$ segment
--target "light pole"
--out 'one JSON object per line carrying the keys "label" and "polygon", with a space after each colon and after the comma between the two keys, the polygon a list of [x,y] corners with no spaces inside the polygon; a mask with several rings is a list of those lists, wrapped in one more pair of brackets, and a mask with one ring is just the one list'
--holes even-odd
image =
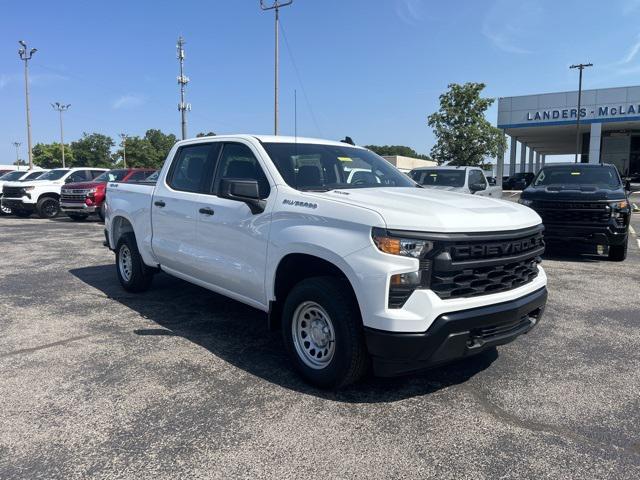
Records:
{"label": "light pole", "polygon": [[24,62],[25,89],[26,107],[27,135],[28,147],[29,169],[33,169],[32,143],[29,99],[28,63],[28,62],[37,50],[35,47],[28,50],[26,42],[20,40],[19,43],[21,47],[18,51],[20,57]]}
{"label": "light pole", "polygon": [[578,155],[580,144],[580,120],[581,100],[582,80],[582,76],[584,68],[594,66],[590,63],[585,64],[580,64],[572,65],[568,68],[572,69],[579,68],[579,79],[578,102],[577,108],[576,131],[576,150],[574,162],[578,164]]}
{"label": "light pole", "polygon": [[274,134],[278,136],[278,125],[279,121],[278,102],[279,78],[279,8],[292,4],[293,0],[288,0],[284,1],[276,0],[269,6],[265,5],[264,0],[260,0],[260,6],[262,10],[275,10],[275,62],[274,69],[275,67],[274,79]]}
{"label": "light pole", "polygon": [[126,161],[126,142],[127,134],[123,133],[122,133],[118,136],[120,136],[122,140],[123,154],[123,162],[124,168],[127,168]]}
{"label": "light pole", "polygon": [[191,111],[191,106],[189,103],[185,103],[185,90],[186,84],[191,80],[186,76],[184,74],[184,46],[185,42],[182,36],[180,36],[177,45],[177,57],[179,60],[180,70],[180,74],[177,78],[180,88],[180,101],[178,108],[181,113],[181,131],[183,140],[187,138],[187,128],[186,111]]}
{"label": "light pole", "polygon": [[51,104],[53,108],[59,112],[60,130],[61,145],[62,163],[62,168],[66,168],[65,157],[64,139],[63,130],[63,112],[68,110],[71,105],[69,104],[63,104],[56,102]]}
{"label": "light pole", "polygon": [[20,165],[19,152],[19,147],[23,144],[20,142],[15,141],[13,144],[15,146],[16,150],[16,165],[18,166]]}

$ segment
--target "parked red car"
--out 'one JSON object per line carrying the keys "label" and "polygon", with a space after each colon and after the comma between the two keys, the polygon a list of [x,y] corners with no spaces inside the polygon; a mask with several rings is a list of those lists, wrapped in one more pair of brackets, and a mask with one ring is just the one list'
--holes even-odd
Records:
{"label": "parked red car", "polygon": [[142,181],[156,171],[154,169],[136,168],[118,169],[111,170],[100,175],[90,182],[69,183],[63,186],[61,192],[60,204],[61,210],[74,220],[78,221],[86,219],[90,215],[95,213],[104,221],[104,205],[106,193],[106,185],[110,182],[131,182]]}

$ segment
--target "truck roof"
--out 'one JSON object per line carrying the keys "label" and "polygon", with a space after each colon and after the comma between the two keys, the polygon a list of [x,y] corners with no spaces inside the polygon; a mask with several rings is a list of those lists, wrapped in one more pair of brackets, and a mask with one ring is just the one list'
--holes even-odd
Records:
{"label": "truck roof", "polygon": [[444,165],[446,166],[432,166],[418,167],[411,170],[459,170],[474,169],[478,169],[483,170],[479,167],[475,166],[448,166]]}
{"label": "truck roof", "polygon": [[338,141],[314,138],[304,137],[265,135],[243,134],[233,134],[229,135],[220,135],[209,137],[200,137],[184,140],[179,142],[180,144],[185,143],[196,143],[201,140],[210,139],[222,140],[231,139],[257,140],[264,143],[289,143],[312,144],[318,144],[358,148],[364,149],[362,147],[353,145],[343,142]]}

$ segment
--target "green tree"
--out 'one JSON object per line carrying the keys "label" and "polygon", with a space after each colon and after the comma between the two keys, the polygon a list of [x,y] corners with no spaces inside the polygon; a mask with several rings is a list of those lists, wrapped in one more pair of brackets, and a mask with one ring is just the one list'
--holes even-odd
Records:
{"label": "green tree", "polygon": [[481,97],[481,92],[485,87],[485,83],[473,83],[457,84],[453,83],[448,85],[448,91],[440,96],[440,109],[428,117],[428,125],[433,128],[437,141],[431,150],[432,157],[440,163],[449,162],[454,165],[481,165],[486,157],[496,157],[506,149],[506,141],[501,130],[491,125],[485,118],[485,112],[493,103],[494,99]]}
{"label": "green tree", "polygon": [[71,149],[74,158],[73,162],[68,162],[67,165],[72,165],[77,167],[81,166],[100,167],[113,167],[110,150],[115,144],[112,138],[103,134],[95,133],[87,134],[85,131],[80,139],[71,143]]}
{"label": "green tree", "polygon": [[[174,134],[165,134],[157,129],[148,129],[144,137],[134,136],[126,138],[126,159],[128,167],[152,167],[157,168],[161,167],[168,153],[178,139]],[[123,150],[121,147],[112,156],[113,162],[122,166]]]}
{"label": "green tree", "polygon": [[386,145],[382,146],[374,145],[368,145],[364,147],[372,151],[381,156],[394,156],[396,155],[417,158],[425,160],[432,160],[428,155],[420,154],[410,147],[406,146],[398,145]]}
{"label": "green tree", "polygon": [[[60,143],[54,143],[49,144],[37,143],[32,150],[34,164],[43,168],[51,169],[52,168],[62,168],[62,159]],[[65,165],[68,167],[74,165],[74,154],[71,148],[67,145],[65,145]]]}
{"label": "green tree", "polygon": [[216,136],[216,133],[211,131],[207,132],[208,133],[201,132],[196,135],[197,138],[209,136]]}

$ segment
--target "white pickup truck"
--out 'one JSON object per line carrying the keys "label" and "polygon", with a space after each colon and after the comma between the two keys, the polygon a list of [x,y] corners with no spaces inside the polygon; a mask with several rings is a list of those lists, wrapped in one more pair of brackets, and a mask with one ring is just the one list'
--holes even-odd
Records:
{"label": "white pickup truck", "polygon": [[[532,209],[510,202],[422,188],[372,151],[338,142],[279,136],[236,135],[199,138],[178,142],[169,154],[155,185],[109,183],[107,190],[105,242],[115,253],[117,277],[126,290],[136,292],[149,288],[154,272],[163,271],[269,313],[269,327],[281,327],[285,346],[295,367],[311,382],[322,387],[337,388],[358,380],[371,366],[376,375],[391,376],[436,366],[504,344],[529,331],[540,320],[546,301],[546,275],[539,262],[544,249],[541,220]],[[349,184],[350,170],[371,171]]]}
{"label": "white pickup truck", "polygon": [[482,169],[478,167],[458,166],[441,166],[437,167],[423,167],[412,170],[409,174],[412,179],[424,187],[461,193],[474,194],[481,196],[495,197],[500,198],[502,195],[502,189],[496,185],[489,182]]}

